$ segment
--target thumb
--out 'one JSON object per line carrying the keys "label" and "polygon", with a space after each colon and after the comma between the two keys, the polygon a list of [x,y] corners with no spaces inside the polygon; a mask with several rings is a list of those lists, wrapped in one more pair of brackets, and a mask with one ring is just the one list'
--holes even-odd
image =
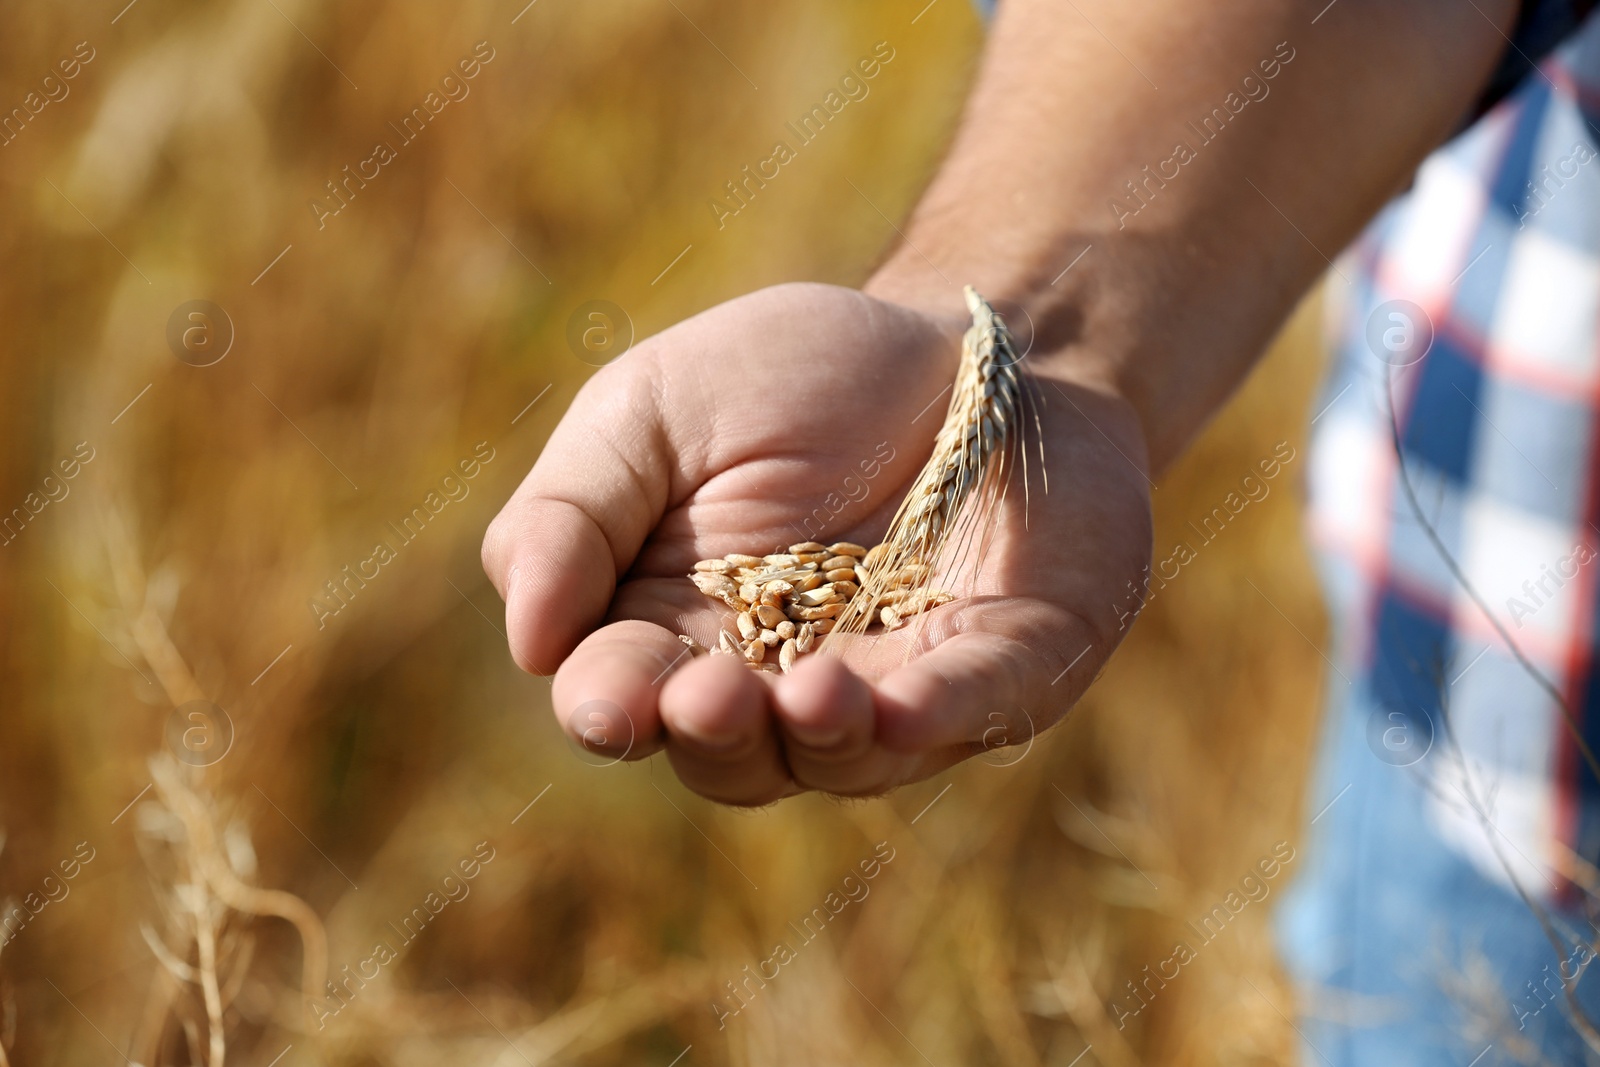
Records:
{"label": "thumb", "polygon": [[676,462],[656,401],[657,393],[649,367],[641,361],[607,367],[586,384],[558,425],[533,468],[487,530],[482,549],[483,568],[506,602],[507,631],[512,657],[523,670],[548,675],[602,619],[618,582],[667,508]]}

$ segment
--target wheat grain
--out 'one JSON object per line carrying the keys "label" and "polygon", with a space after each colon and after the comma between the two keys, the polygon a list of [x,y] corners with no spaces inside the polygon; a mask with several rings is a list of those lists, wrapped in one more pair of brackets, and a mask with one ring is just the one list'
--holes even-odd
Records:
{"label": "wheat grain", "polygon": [[788,609],[789,617],[797,621],[814,621],[839,618],[845,611],[847,606],[842,602],[837,601],[820,606],[813,607],[801,606],[793,606]]}
{"label": "wheat grain", "polygon": [[794,602],[800,606],[813,607],[825,605],[839,598],[834,585],[830,582],[795,597]]}
{"label": "wheat grain", "polygon": [[738,588],[734,581],[723,574],[706,573],[697,571],[691,577],[698,589],[703,593],[713,596],[718,596],[735,592]]}
{"label": "wheat grain", "polygon": [[751,611],[747,611],[739,614],[736,618],[736,627],[741,638],[747,642],[754,639],[759,634],[759,627]]}

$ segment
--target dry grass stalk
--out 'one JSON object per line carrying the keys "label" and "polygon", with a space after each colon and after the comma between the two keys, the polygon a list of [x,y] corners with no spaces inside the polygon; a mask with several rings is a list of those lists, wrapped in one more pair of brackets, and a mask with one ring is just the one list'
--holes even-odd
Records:
{"label": "dry grass stalk", "polygon": [[[254,852],[242,823],[229,823],[224,830],[203,768],[184,766],[164,753],[149,762],[157,802],[140,809],[145,841],[161,844],[166,855],[151,862],[157,898],[165,917],[164,932],[141,923],[141,934],[160,964],[177,981],[152,1003],[153,1023],[145,1038],[158,1044],[173,1022],[187,1036],[192,1062],[221,1067],[227,1058],[225,1012],[247,976],[254,943],[236,916],[276,916],[294,924],[302,939],[302,996],[313,996],[325,979],[327,947],[322,921],[305,901],[287,892],[260,889],[246,883],[254,875]],[[102,536],[121,610],[115,615],[118,632],[125,633],[173,705],[200,698],[204,691],[171,635],[127,519],[118,505],[107,499],[99,510]],[[205,1015],[204,1036],[177,999],[184,985],[198,986]]]}
{"label": "dry grass stalk", "polygon": [[307,997],[320,993],[326,976],[328,950],[324,928],[314,910],[298,897],[284,891],[263,889],[248,884],[244,879],[252,870],[239,870],[238,847],[226,848],[217,830],[215,811],[207,798],[183,781],[184,769],[165,756],[152,760],[151,768],[157,792],[166,807],[180,820],[198,881],[227,907],[247,915],[280,917],[295,926],[303,945],[302,994]]}
{"label": "dry grass stalk", "polygon": [[191,809],[209,819],[209,805],[179,780],[175,767],[161,766],[155,775],[159,795],[164,803],[143,808],[138,821],[146,837],[162,843],[170,854],[170,863],[160,863],[156,895],[165,919],[162,931],[147,923],[140,923],[140,932],[156,959],[176,981],[177,987],[192,986],[199,988],[204,1014],[204,1030],[177,996],[170,997],[154,1040],[161,1047],[174,1022],[187,1040],[190,1060],[212,1067],[222,1067],[226,1060],[227,1038],[224,1016],[227,1005],[219,970],[226,966],[230,974],[229,989],[237,988],[234,976],[242,980],[250,955],[248,937],[230,923],[230,909],[210,891],[199,854],[201,846],[176,808]]}
{"label": "dry grass stalk", "polygon": [[190,1041],[192,1061],[222,1067],[226,1056],[226,1012],[248,974],[254,942],[238,919],[266,915],[283,918],[298,928],[303,944],[302,995],[318,990],[326,970],[327,948],[321,921],[305,902],[286,892],[260,889],[246,883],[255,873],[254,852],[241,822],[233,822],[220,831],[217,806],[200,784],[200,772],[163,755],[150,761],[158,803],[145,805],[140,812],[140,826],[147,838],[163,845],[171,861],[155,863],[157,891],[166,922],[163,932],[142,924],[140,930],[153,955],[180,985],[198,986],[205,1015],[204,1042],[195,1021],[182,1014],[177,1003],[168,1008]]}

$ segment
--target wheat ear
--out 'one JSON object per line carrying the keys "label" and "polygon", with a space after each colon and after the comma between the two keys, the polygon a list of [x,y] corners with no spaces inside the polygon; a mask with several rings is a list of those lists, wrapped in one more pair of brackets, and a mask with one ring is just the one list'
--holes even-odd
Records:
{"label": "wheat ear", "polygon": [[897,611],[890,602],[913,594],[941,602],[952,597],[928,586],[942,556],[950,555],[945,574],[952,580],[959,575],[975,546],[980,552],[1003,503],[1013,472],[1020,463],[1027,484],[1024,420],[1037,399],[1017,365],[1020,359],[1003,318],[969,285],[963,291],[973,322],[963,337],[961,358],[946,418],[936,438],[932,454],[894,516],[884,540],[863,560],[862,582],[832,633],[862,633],[887,611]]}

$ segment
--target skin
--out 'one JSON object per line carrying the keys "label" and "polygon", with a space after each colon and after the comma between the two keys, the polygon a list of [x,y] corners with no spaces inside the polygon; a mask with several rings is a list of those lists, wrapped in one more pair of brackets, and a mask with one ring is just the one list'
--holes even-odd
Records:
{"label": "skin", "polygon": [[[1234,390],[1298,299],[1426,155],[1467,118],[1516,15],[1515,0],[1340,0],[1317,19],[1302,0],[1004,0],[960,134],[896,247],[862,290],[810,284],[773,286],[710,309],[643,343],[587,383],[484,541],[484,568],[506,601],[511,653],[520,667],[553,677],[554,710],[570,734],[595,751],[638,760],[663,749],[687,787],[726,804],[758,805],[808,789],[868,796],[935,773],[1003,737],[1015,744],[1060,719],[1098,674],[1127,630],[1126,606],[1150,559],[1152,483]],[[875,544],[931,448],[967,321],[960,283],[1034,322],[1033,346],[1021,365],[1045,399],[1039,409],[1049,493],[1012,491],[996,517],[972,594],[926,615],[920,625],[837,655],[805,657],[789,676],[757,675],[727,656],[685,658],[677,632],[711,645],[728,612],[683,579],[696,560],[812,539],[806,522],[822,500],[864,480],[862,463],[887,455],[863,499],[847,504],[816,539]],[[1243,109],[1136,213],[1125,184],[1198,139],[1188,127],[1237,92],[1248,73],[1269,92]],[[813,404],[805,420],[770,420],[741,383],[797,363],[811,367]],[[1277,58],[1276,77],[1265,81],[1259,64]]]}

